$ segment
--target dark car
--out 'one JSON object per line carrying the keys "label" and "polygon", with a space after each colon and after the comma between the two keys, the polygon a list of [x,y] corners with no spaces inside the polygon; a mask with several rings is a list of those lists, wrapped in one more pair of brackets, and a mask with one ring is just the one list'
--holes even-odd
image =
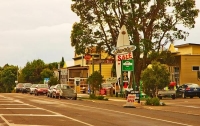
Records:
{"label": "dark car", "polygon": [[48,90],[48,84],[38,84],[36,87],[35,92],[34,92],[36,96],[41,95],[46,95]]}
{"label": "dark car", "polygon": [[24,84],[22,83],[18,83],[15,88],[16,92],[17,93],[23,92],[22,91],[22,89]]}
{"label": "dark car", "polygon": [[180,97],[184,98],[188,97],[192,98],[195,97],[199,97],[200,99],[200,86],[198,84],[192,83],[187,83],[185,84],[184,84],[178,87],[176,93],[176,97]]}
{"label": "dark car", "polygon": [[22,93],[26,93],[30,92],[30,87],[33,85],[30,83],[24,83],[22,89],[21,93],[22,91]]}
{"label": "dark car", "polygon": [[52,87],[51,85],[47,92],[47,97],[52,97],[53,90],[55,86],[56,85],[52,85]]}

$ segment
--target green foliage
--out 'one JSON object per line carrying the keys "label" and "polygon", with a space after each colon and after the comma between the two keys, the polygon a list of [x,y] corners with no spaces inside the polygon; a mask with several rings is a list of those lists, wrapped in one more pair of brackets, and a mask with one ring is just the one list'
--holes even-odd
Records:
{"label": "green foliage", "polygon": [[16,66],[10,65],[12,66],[7,65],[6,64],[0,72],[0,76],[1,78],[0,83],[1,89],[0,87],[0,92],[11,93],[14,88],[16,84],[15,83],[16,79],[17,81],[17,72],[18,68]]}
{"label": "green foliage", "polygon": [[64,57],[62,57],[62,60],[60,62],[60,67],[63,68],[65,61],[64,62]]}
{"label": "green foliage", "polygon": [[96,99],[96,95],[94,94],[90,94],[89,97],[91,99]]}
{"label": "green foliage", "polygon": [[149,95],[153,94],[153,96],[156,96],[158,89],[162,89],[167,86],[170,82],[169,75],[170,77],[170,74],[168,70],[166,65],[162,64],[161,64],[158,62],[153,61],[151,65],[152,66],[147,67],[143,72],[142,70],[141,79],[143,83],[143,87],[144,91],[147,95]]}
{"label": "green foliage", "polygon": [[44,68],[40,74],[42,80],[45,78],[49,78],[53,76],[53,71],[48,68],[45,68],[45,70]]}
{"label": "green foliage", "polygon": [[165,105],[163,102],[161,105],[160,100],[160,99],[155,97],[153,98],[147,98],[145,104],[145,105],[149,105],[156,106]]}
{"label": "green foliage", "polygon": [[[162,56],[158,58],[157,56],[150,58],[148,56],[150,52],[154,51],[154,54],[158,54],[166,44],[171,43],[175,40],[179,40],[188,38],[189,33],[183,30],[178,27],[181,23],[185,28],[194,28],[195,24],[195,20],[198,16],[199,10],[195,6],[195,0],[156,0],[152,1],[148,0],[128,0],[125,2],[122,0],[95,0],[91,1],[87,0],[79,0],[74,2],[71,6],[71,10],[75,13],[80,17],[79,23],[76,22],[73,27],[71,34],[71,44],[75,49],[76,54],[84,54],[85,47],[92,45],[101,45],[109,54],[115,56],[111,53],[116,46],[117,38],[119,34],[119,29],[125,24],[130,38],[131,45],[135,45],[136,47],[133,54],[134,54],[135,68],[138,68],[135,72],[136,77],[135,78],[137,84],[139,84],[140,76],[142,70],[145,69],[147,64],[151,63],[152,59],[158,61],[162,58]],[[170,13],[168,8],[172,8]],[[163,60],[167,62],[171,60]],[[143,54],[142,58],[139,57]]]}
{"label": "green foliage", "polygon": [[50,85],[55,85],[59,83],[59,82],[58,78],[52,76],[51,78],[50,76],[50,79],[48,83]]}
{"label": "green foliage", "polygon": [[25,82],[35,83],[39,83],[39,82],[43,81],[43,80],[40,75],[43,70],[45,66],[45,63],[40,59],[36,60],[31,61],[33,62],[27,62],[26,66],[22,69],[22,74]]}
{"label": "green foliage", "polygon": [[89,76],[87,80],[87,81],[90,85],[92,90],[95,91],[99,89],[99,85],[101,85],[103,81],[103,77],[100,73],[99,71],[94,71],[94,73]]}
{"label": "green foliage", "polygon": [[94,94],[90,94],[89,97],[89,99],[100,100],[104,100],[108,101],[108,98],[105,98],[105,97],[101,95],[97,96]]}
{"label": "green foliage", "polygon": [[104,96],[100,96],[102,95],[96,97],[98,98],[96,99],[100,100],[104,100]]}
{"label": "green foliage", "polygon": [[51,63],[47,64],[47,67],[44,68],[49,68],[51,70],[57,69],[58,67],[58,63],[56,62]]}

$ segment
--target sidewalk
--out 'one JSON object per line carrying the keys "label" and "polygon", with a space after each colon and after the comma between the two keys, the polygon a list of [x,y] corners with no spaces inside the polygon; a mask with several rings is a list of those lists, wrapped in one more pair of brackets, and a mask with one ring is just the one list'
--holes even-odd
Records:
{"label": "sidewalk", "polygon": [[[95,100],[95,102],[103,102],[107,104],[111,104],[120,106],[124,107],[122,106],[124,105],[128,102],[127,101],[126,99],[121,97],[117,97],[113,96],[114,97],[109,96],[105,96],[103,97],[108,98],[108,101],[103,101],[105,100],[101,101],[103,100]],[[144,105],[144,101],[139,102],[141,103],[134,102],[133,105],[138,108],[140,108]],[[78,94],[78,98],[89,98],[89,95],[87,94]]]}

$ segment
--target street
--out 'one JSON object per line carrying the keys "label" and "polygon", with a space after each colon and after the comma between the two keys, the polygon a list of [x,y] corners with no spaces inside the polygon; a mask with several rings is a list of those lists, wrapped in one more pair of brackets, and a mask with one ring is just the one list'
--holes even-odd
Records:
{"label": "street", "polygon": [[0,126],[69,126],[84,126],[82,125],[91,126],[134,126],[132,125],[144,126],[198,126],[200,122],[199,118],[200,116],[200,98],[186,99],[177,99],[173,100],[169,99],[163,99],[162,102],[166,102],[167,106],[152,106],[136,105],[136,108],[123,108],[124,103],[125,105],[125,100],[112,99],[108,101],[94,100],[77,100],[57,99],[49,98],[45,96],[36,96],[28,94],[14,93],[0,93]]}

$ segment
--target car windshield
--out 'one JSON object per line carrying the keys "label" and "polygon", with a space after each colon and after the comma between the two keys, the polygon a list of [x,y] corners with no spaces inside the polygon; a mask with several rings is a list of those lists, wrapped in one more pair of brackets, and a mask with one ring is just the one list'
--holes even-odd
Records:
{"label": "car windshield", "polygon": [[48,88],[48,85],[44,84],[40,84],[39,83],[38,88]]}
{"label": "car windshield", "polygon": [[199,87],[199,85],[197,84],[189,84],[187,85],[190,89],[191,88]]}
{"label": "car windshield", "polygon": [[54,85],[53,85],[49,88],[52,89],[56,86]]}
{"label": "car windshield", "polygon": [[19,85],[18,83],[16,87],[23,87],[23,83],[19,83]]}
{"label": "car windshield", "polygon": [[62,89],[70,89],[70,86],[66,85],[62,85],[61,88]]}
{"label": "car windshield", "polygon": [[34,84],[30,87],[33,88],[34,88],[38,85],[36,84]]}
{"label": "car windshield", "polygon": [[32,84],[30,83],[25,83],[24,86],[27,87],[31,87]]}

